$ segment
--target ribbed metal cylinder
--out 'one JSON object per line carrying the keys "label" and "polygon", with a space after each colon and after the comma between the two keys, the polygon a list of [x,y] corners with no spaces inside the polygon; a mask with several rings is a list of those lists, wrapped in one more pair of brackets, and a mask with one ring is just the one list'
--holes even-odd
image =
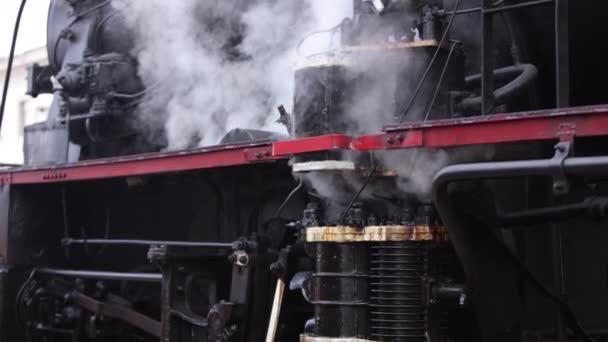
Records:
{"label": "ribbed metal cylinder", "polygon": [[428,256],[428,242],[399,242],[397,243],[381,243],[370,246],[370,281],[369,285],[370,293],[369,303],[370,313],[370,331],[371,339],[382,341],[404,341],[408,342],[427,341],[427,310],[425,290],[423,282],[428,270],[427,266]]}
{"label": "ribbed metal cylinder", "polygon": [[352,243],[339,244],[333,243],[318,243],[314,245],[316,264],[316,270],[311,279],[311,286],[310,301],[315,307],[315,326],[314,330],[316,336],[332,338],[351,338],[364,337],[368,335],[367,297],[368,291],[367,284],[368,280],[366,272],[368,267],[367,262],[367,249],[364,244]]}

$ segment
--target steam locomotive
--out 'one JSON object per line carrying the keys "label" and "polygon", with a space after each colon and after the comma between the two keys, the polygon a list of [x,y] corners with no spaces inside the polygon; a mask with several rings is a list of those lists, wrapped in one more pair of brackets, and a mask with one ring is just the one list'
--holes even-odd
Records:
{"label": "steam locomotive", "polygon": [[[295,85],[293,110],[280,109],[277,115],[290,137],[244,127],[227,133],[219,144],[169,152],[162,143],[148,141],[137,122],[138,105],[151,89],[141,79],[132,49],[135,38],[123,14],[111,0],[52,0],[49,11],[48,38],[49,66],[31,66],[28,94],[55,94],[47,121],[25,128],[26,166],[0,171],[0,341],[180,341],[284,341],[321,342],[388,341],[605,341],[608,337],[608,283],[605,220],[608,214],[607,173],[608,98],[602,87],[608,52],[597,40],[608,33],[604,22],[608,2],[586,0],[353,0],[353,14],[331,30],[340,32],[340,48],[301,60],[294,72]],[[239,50],[245,25],[225,25],[226,48],[237,63],[248,57]],[[252,4],[271,0],[233,1],[235,19]]]}

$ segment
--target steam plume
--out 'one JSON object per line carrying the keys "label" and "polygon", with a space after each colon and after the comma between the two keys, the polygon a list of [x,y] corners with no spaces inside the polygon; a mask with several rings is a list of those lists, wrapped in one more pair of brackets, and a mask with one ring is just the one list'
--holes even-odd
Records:
{"label": "steam plume", "polygon": [[[262,129],[285,132],[285,128],[275,123],[277,116],[275,109],[280,103],[291,109],[293,100],[293,68],[297,61],[296,47],[302,38],[310,32],[335,26],[344,18],[352,16],[352,0],[181,0],[177,1],[157,0],[115,0],[138,38],[135,50],[139,63],[140,75],[150,90],[139,108],[139,119],[147,132],[163,130],[170,150],[216,144],[230,130],[236,128]],[[395,92],[405,90],[398,87],[394,68],[382,62],[373,61],[356,66],[362,74],[371,71],[380,82],[361,90],[360,96],[354,96],[347,109],[352,124],[350,134],[379,131],[384,123],[390,122],[394,107],[401,108],[403,104],[387,101]],[[435,171],[450,163],[471,159],[475,153],[459,152],[455,155],[440,151],[404,151],[376,155],[387,169],[396,171],[399,176],[397,184],[402,191],[417,194],[426,200]],[[311,174],[306,177],[309,184],[323,197],[334,203],[336,216],[351,192],[356,192],[362,181],[355,175],[337,175]],[[317,53],[327,49],[331,40],[329,35],[320,35],[306,41],[304,52]],[[414,87],[418,79],[413,77],[404,89]],[[342,179],[344,186],[336,190],[336,177]],[[371,185],[362,197],[370,196],[375,186]],[[415,68],[422,69],[425,65],[415,66],[412,61],[403,60]],[[424,111],[413,108],[415,113]]]}
{"label": "steam plume", "polygon": [[178,149],[196,145],[202,146],[216,144],[227,131],[236,128],[286,130],[274,122],[278,118],[275,109],[279,103],[291,107],[293,92],[293,66],[297,58],[294,48],[306,33],[327,25],[334,25],[351,13],[352,2],[344,0],[294,0],[282,1],[221,0],[211,1],[189,0],[170,1],[162,0],[117,0],[131,26],[136,31],[137,43],[135,53],[138,58],[140,75],[146,85],[152,89],[139,108],[141,122],[149,132],[162,127],[167,137],[169,149]]}

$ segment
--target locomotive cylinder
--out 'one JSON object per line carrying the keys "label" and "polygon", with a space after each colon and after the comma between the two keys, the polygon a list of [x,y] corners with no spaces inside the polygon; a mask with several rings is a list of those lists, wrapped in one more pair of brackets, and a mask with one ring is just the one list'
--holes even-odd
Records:
{"label": "locomotive cylinder", "polygon": [[339,341],[343,339],[358,341],[427,341],[429,336],[442,336],[442,309],[433,307],[432,302],[434,283],[447,274],[435,255],[442,252],[447,240],[447,234],[444,228],[430,222],[418,222],[405,225],[369,226],[362,228],[347,226],[308,227],[305,232],[308,253],[314,258],[316,267],[310,281],[308,299],[315,307],[314,334],[302,336],[302,341],[315,341],[322,337],[324,341]]}

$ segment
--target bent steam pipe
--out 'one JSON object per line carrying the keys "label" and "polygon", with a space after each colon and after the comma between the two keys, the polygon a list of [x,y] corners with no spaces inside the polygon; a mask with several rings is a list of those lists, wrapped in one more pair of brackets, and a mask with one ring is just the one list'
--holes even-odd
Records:
{"label": "bent steam pipe", "polygon": [[[506,104],[526,92],[533,81],[537,80],[538,74],[538,69],[533,64],[519,64],[498,69],[494,71],[494,79],[497,81],[511,81],[502,87],[494,91],[493,95],[495,100],[495,105],[499,105]],[[481,112],[482,96],[477,97],[469,98],[464,99],[460,104],[460,108],[465,112]],[[480,87],[481,81],[481,74],[466,77],[466,83],[467,87]]]}
{"label": "bent steam pipe", "polygon": [[463,201],[455,201],[449,196],[455,196],[448,191],[449,185],[458,182],[472,181],[530,176],[551,176],[559,172],[568,176],[608,176],[608,157],[589,157],[585,158],[570,158],[560,162],[555,159],[465,164],[446,167],[439,172],[433,183],[433,195],[434,203],[442,220],[447,227],[450,239],[466,273],[469,293],[476,312],[481,333],[484,341],[516,341],[521,329],[523,313],[522,295],[519,290],[521,285],[525,280],[537,290],[557,303],[572,329],[582,336],[586,335],[570,308],[549,292],[519,261],[490,227],[459,209],[457,204]]}

